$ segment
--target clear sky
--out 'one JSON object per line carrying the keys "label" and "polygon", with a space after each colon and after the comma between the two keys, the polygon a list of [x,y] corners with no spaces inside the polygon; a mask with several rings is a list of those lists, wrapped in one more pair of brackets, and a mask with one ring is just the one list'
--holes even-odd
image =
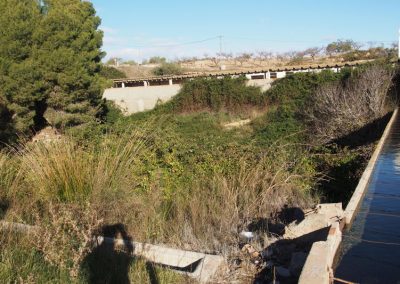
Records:
{"label": "clear sky", "polygon": [[214,55],[220,48],[220,40],[217,36],[222,36],[222,51],[237,53],[242,52],[298,50],[314,46],[322,46],[337,39],[352,39],[363,43],[376,42],[388,45],[397,41],[400,24],[400,0],[241,0],[92,0],[98,14],[103,19],[101,28],[105,33],[103,49],[107,52],[107,57],[121,57],[126,60],[131,59],[138,61],[151,56],[160,55],[171,59],[190,56]]}

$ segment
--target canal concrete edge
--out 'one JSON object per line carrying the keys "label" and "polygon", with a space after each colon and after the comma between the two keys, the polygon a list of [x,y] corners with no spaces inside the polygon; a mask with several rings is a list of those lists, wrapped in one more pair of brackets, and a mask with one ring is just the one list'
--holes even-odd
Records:
{"label": "canal concrete edge", "polygon": [[386,127],[382,136],[376,147],[374,152],[370,159],[368,164],[362,175],[358,184],[345,210],[345,221],[347,226],[351,224],[354,218],[355,212],[356,212],[363,197],[374,168],[376,164],[378,158],[382,150],[384,144],[389,134],[391,128],[396,117],[398,112],[398,108],[396,108],[392,115],[392,116]]}
{"label": "canal concrete edge", "polygon": [[384,132],[373,153],[366,168],[363,173],[357,186],[345,210],[343,219],[335,222],[331,225],[326,241],[315,242],[312,246],[301,273],[298,284],[330,284],[333,277],[333,272],[332,267],[338,249],[342,239],[342,232],[345,225],[350,225],[365,193],[375,165],[392,126],[398,113],[398,108],[396,108],[390,120],[385,128]]}

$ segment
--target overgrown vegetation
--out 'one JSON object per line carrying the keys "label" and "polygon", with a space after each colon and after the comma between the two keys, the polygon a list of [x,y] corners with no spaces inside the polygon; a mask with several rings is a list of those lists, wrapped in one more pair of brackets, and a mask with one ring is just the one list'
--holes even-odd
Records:
{"label": "overgrown vegetation", "polygon": [[117,79],[126,78],[126,77],[125,73],[113,67],[105,65],[102,65],[100,71],[100,75],[103,77],[107,79]]}
{"label": "overgrown vegetation", "polygon": [[[42,238],[28,244],[18,241],[19,250],[1,249],[2,261],[7,264],[12,256],[17,262],[21,254],[44,264],[45,272],[34,272],[31,276],[20,263],[22,279],[46,279],[55,275],[61,281],[87,281],[93,277],[90,268],[103,254],[94,249],[89,236],[105,233],[103,227],[123,228],[117,235],[140,241],[163,243],[196,250],[231,255],[237,251],[238,233],[257,219],[273,220],[283,206],[309,208],[320,199],[328,201],[342,201],[350,196],[375,139],[352,145],[352,139],[340,144],[338,139],[353,133],[389,111],[392,105],[387,96],[393,70],[389,67],[377,64],[354,70],[343,70],[340,74],[327,71],[314,74],[296,74],[275,82],[269,91],[262,93],[258,88],[246,86],[245,79],[198,79],[187,82],[178,95],[169,102],[157,106],[154,110],[125,117],[113,105],[109,105],[108,122],[102,125],[89,124],[79,130],[71,129],[63,139],[49,143],[30,143],[6,149],[0,155],[0,195],[2,215],[8,220],[40,225]],[[119,273],[109,269],[109,275],[132,277],[132,270],[146,278],[141,262],[134,263],[142,269],[128,265]],[[224,123],[248,117],[252,118],[252,123],[237,129],[224,129]],[[131,263],[128,254],[111,249],[114,263]],[[336,113],[350,110],[345,101],[352,101],[352,115],[343,115],[342,124],[334,124]],[[0,268],[0,273],[7,279],[17,279],[10,268]],[[322,115],[331,110],[336,112],[324,118],[316,116],[317,105]],[[373,81],[372,74],[378,75],[386,80]],[[354,90],[361,90],[367,100],[359,99],[362,95]],[[172,275],[165,274],[168,279],[179,279]],[[323,98],[335,101],[327,105]],[[330,139],[315,139],[315,135]]]}
{"label": "overgrown vegetation", "polygon": [[[168,102],[159,104],[154,110],[125,117],[111,102],[103,103],[100,93],[109,78],[124,77],[117,69],[100,65],[102,34],[98,29],[100,22],[90,2],[78,0],[0,0],[0,133],[0,142],[15,142],[18,134],[27,135],[47,124],[64,131],[62,138],[52,141],[20,141],[6,145],[0,152],[0,217],[7,221],[36,225],[30,236],[2,233],[0,239],[0,279],[9,283],[84,282],[127,283],[131,278],[141,282],[152,282],[155,276],[160,283],[187,283],[184,277],[132,257],[132,249],[94,244],[94,236],[102,235],[146,242],[162,243],[177,247],[232,256],[238,251],[238,234],[256,220],[278,221],[278,213],[285,207],[310,208],[319,201],[346,201],[358,180],[362,168],[387,118],[386,114],[397,104],[396,90],[391,88],[395,70],[386,63],[377,63],[336,73],[329,71],[312,74],[295,74],[275,82],[270,90],[263,92],[257,87],[247,86],[245,78],[199,79],[185,82],[179,94]],[[362,53],[353,41],[338,41],[327,46],[326,52],[332,55],[355,57]],[[163,57],[152,57],[148,63],[162,64],[153,71],[157,75],[175,75],[183,72],[179,64],[169,63]],[[314,60],[321,48],[310,48],[302,54],[294,52],[286,55],[297,65],[308,54]],[[249,124],[236,128],[226,128],[227,123],[244,119],[251,120]],[[237,59],[241,65],[252,58],[253,54],[243,53]],[[376,55],[390,57],[394,51],[375,49]],[[272,55],[259,53],[259,62]],[[123,61],[117,58],[111,61],[117,65]],[[214,58],[212,62],[219,67],[219,59]],[[376,135],[370,136],[372,126]]]}
{"label": "overgrown vegetation", "polygon": [[256,109],[261,110],[266,106],[267,100],[267,96],[261,92],[259,88],[246,86],[246,80],[244,77],[237,79],[227,77],[222,79],[212,78],[207,78],[190,81],[185,84],[180,92],[171,103],[173,110],[179,113],[189,113],[203,111],[238,113],[247,110]]}
{"label": "overgrown vegetation", "polygon": [[179,75],[183,73],[184,71],[182,67],[178,64],[176,63],[172,63],[162,62],[160,66],[153,69],[153,74],[158,76],[171,75]]}

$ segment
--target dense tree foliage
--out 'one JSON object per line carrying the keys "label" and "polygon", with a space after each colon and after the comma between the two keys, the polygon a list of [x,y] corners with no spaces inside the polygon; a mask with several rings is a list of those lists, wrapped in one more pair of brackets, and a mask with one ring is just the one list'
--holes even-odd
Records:
{"label": "dense tree foliage", "polygon": [[361,46],[360,44],[352,40],[338,40],[336,41],[331,43],[327,45],[326,49],[326,53],[330,55],[335,54],[349,52],[353,50],[358,50]]}
{"label": "dense tree foliage", "polygon": [[123,72],[113,67],[105,65],[103,65],[102,67],[101,65],[100,74],[101,76],[107,79],[115,79],[126,78],[126,74]]}
{"label": "dense tree foliage", "polygon": [[91,3],[79,0],[45,0],[41,1],[23,0],[0,0],[0,27],[0,71],[1,125],[7,123],[3,118],[3,113],[7,113],[15,133],[20,134],[26,134],[47,123],[60,127],[78,125],[92,120],[99,117],[102,113],[101,88],[99,73],[100,69],[100,61],[103,55],[100,49],[102,42],[102,32],[97,30],[100,22]]}
{"label": "dense tree foliage", "polygon": [[158,76],[171,75],[178,75],[182,74],[184,70],[182,68],[179,64],[173,63],[162,63],[161,65],[153,69],[153,74]]}

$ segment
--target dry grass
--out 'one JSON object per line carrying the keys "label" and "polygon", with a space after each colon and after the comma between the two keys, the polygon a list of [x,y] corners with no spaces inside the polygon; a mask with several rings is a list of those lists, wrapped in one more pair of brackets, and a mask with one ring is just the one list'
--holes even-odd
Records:
{"label": "dry grass", "polygon": [[237,252],[238,234],[244,228],[255,218],[268,218],[285,204],[306,207],[313,201],[306,185],[314,173],[307,172],[303,159],[298,159],[305,154],[304,149],[295,145],[274,145],[255,161],[253,156],[248,155],[240,160],[237,173],[228,174],[216,173],[210,176],[201,176],[188,188],[178,188],[173,192],[165,190],[159,182],[149,183],[146,191],[137,186],[140,178],[136,173],[142,157],[153,151],[144,147],[150,136],[142,131],[137,131],[132,134],[117,137],[112,135],[96,147],[84,147],[67,138],[48,143],[33,143],[13,150],[13,155],[1,154],[0,159],[0,169],[8,169],[7,165],[12,165],[11,170],[2,171],[2,188],[10,188],[4,195],[10,202],[10,207],[6,215],[7,219],[39,225],[42,229],[34,242],[35,247],[42,253],[46,262],[68,271],[71,278],[77,278],[81,261],[90,253],[92,246],[92,234],[103,224],[124,224],[128,229],[129,234],[134,240],[167,244],[181,248],[220,253],[227,255]]}
{"label": "dry grass", "polygon": [[70,277],[75,280],[79,275],[81,263],[84,259],[92,250],[95,243],[94,234],[98,231],[103,221],[98,216],[96,211],[88,204],[84,206],[54,204],[50,202],[45,210],[49,213],[45,218],[37,215],[36,224],[39,228],[32,237],[33,246],[43,253],[44,258],[47,262],[60,268],[69,271]]}
{"label": "dry grass", "polygon": [[388,108],[393,107],[389,101],[388,92],[392,84],[394,71],[386,66],[379,64],[374,64],[356,74],[355,74],[346,82],[337,82],[324,85],[316,90],[310,103],[310,107],[304,112],[316,137],[321,140],[321,143],[325,143],[346,135],[356,130],[381,117],[388,112]]}

